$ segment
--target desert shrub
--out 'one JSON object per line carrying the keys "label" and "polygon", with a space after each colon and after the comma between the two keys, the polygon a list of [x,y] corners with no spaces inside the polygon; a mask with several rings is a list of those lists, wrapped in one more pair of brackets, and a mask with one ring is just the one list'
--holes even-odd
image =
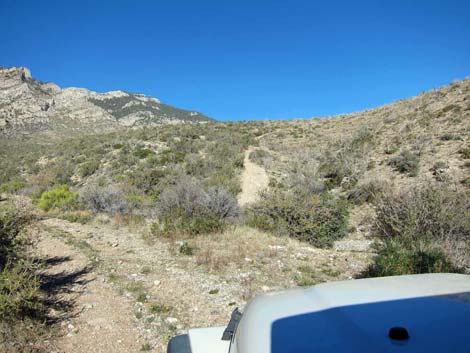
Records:
{"label": "desert shrub", "polygon": [[326,193],[321,195],[309,194],[311,195],[298,194],[291,192],[278,191],[266,192],[261,195],[261,200],[247,210],[247,223],[262,230],[271,231],[279,235],[285,235],[311,244],[318,247],[328,247],[332,245],[334,241],[341,238],[347,234],[348,207],[346,202],[340,198],[334,197]]}
{"label": "desert shrub", "polygon": [[364,203],[370,203],[377,199],[384,191],[387,187],[385,181],[377,179],[370,179],[366,180],[361,180],[350,192],[347,197],[348,200],[357,205],[360,205]]}
{"label": "desert shrub", "polygon": [[78,204],[77,202],[79,196],[78,192],[71,192],[68,185],[60,185],[48,191],[43,192],[40,198],[38,203],[38,207],[42,210],[47,212],[53,209],[70,210],[76,208]]}
{"label": "desert shrub", "polygon": [[466,187],[470,187],[470,176],[467,176],[463,178],[461,182],[461,184],[465,186]]}
{"label": "desert shrub", "polygon": [[93,215],[88,211],[71,211],[67,212],[59,213],[56,217],[66,220],[70,222],[77,223],[85,224],[89,222],[93,217]]}
{"label": "desert shrub", "polygon": [[249,154],[249,160],[261,166],[263,166],[267,168],[271,168],[270,167],[273,163],[274,158],[273,157],[268,151],[260,149],[256,149]]}
{"label": "desert shrub", "polygon": [[436,180],[441,181],[445,181],[449,179],[449,176],[448,171],[449,167],[447,163],[443,161],[438,161],[434,163],[434,164],[430,169],[430,170],[436,179]]}
{"label": "desert shrub", "polygon": [[0,206],[0,271],[4,268],[8,262],[15,259],[18,254],[27,244],[27,239],[20,235],[27,224],[31,222],[32,218],[28,212],[21,208],[13,207],[15,206],[9,204]]}
{"label": "desert shrub", "polygon": [[89,161],[81,165],[79,169],[79,175],[82,177],[86,177],[92,175],[99,169],[100,165],[100,161],[96,160],[92,160],[94,161]]}
{"label": "desert shrub", "polygon": [[376,223],[373,232],[383,240],[378,245],[378,255],[374,263],[368,271],[370,275],[385,275],[411,273],[436,272],[455,272],[461,268],[468,271],[470,267],[469,259],[470,229],[470,195],[466,192],[454,188],[447,185],[436,185],[428,184],[410,191],[403,191],[399,193],[386,193],[376,204]]}
{"label": "desert shrub", "polygon": [[397,145],[387,145],[384,150],[384,153],[390,155],[394,154],[399,151],[399,146]]}
{"label": "desert shrub", "polygon": [[418,155],[407,150],[404,150],[398,155],[390,159],[388,163],[392,168],[401,173],[407,174],[410,176],[416,176],[418,172],[419,168],[419,157]]}
{"label": "desert shrub", "polygon": [[43,172],[38,173],[40,174],[30,176],[28,177],[27,186],[21,189],[20,194],[26,196],[30,198],[34,204],[37,204],[43,193],[53,187],[55,183],[55,176],[51,173]]}
{"label": "desert shrub", "polygon": [[213,186],[208,189],[207,196],[208,196],[207,207],[210,213],[216,216],[221,219],[231,219],[236,218],[239,214],[239,209],[237,201],[231,193],[227,189],[222,186]]}
{"label": "desert shrub", "polygon": [[65,185],[72,184],[71,178],[74,174],[75,170],[75,165],[72,161],[62,158],[54,162],[54,164],[50,167],[49,171],[53,173],[56,186],[57,185]]}
{"label": "desert shrub", "polygon": [[207,187],[212,187],[216,186],[216,187],[220,186],[224,188],[233,195],[238,195],[241,191],[241,186],[238,178],[235,177],[235,175],[228,175],[224,173],[216,173],[204,180],[204,185]]}
{"label": "desert shrub", "polygon": [[185,157],[185,153],[180,151],[170,149],[168,150],[163,150],[159,156],[159,164],[163,166],[173,163],[181,163],[184,161]]}
{"label": "desert shrub", "polygon": [[181,177],[173,186],[166,189],[162,192],[157,206],[159,215],[163,215],[168,214],[175,210],[179,210],[184,213],[185,216],[190,217],[196,216],[204,213],[208,202],[208,196],[200,184],[194,179],[187,177]]}
{"label": "desert shrub", "polygon": [[46,308],[39,278],[35,272],[36,267],[32,263],[28,257],[27,247],[30,243],[29,237],[24,228],[34,219],[24,207],[16,207],[9,204],[0,206],[0,351],[11,352],[26,352],[35,339],[35,333],[46,319]]}
{"label": "desert shrub", "polygon": [[326,186],[324,182],[317,177],[310,177],[306,174],[302,172],[297,172],[290,176],[289,184],[293,191],[299,193],[316,194],[320,194],[326,191]]}
{"label": "desert shrub", "polygon": [[204,170],[205,164],[204,158],[200,155],[195,153],[190,153],[185,156],[185,158],[186,170],[188,174],[197,177],[203,175],[202,171]]}
{"label": "desert shrub", "polygon": [[190,256],[194,254],[194,249],[187,241],[183,241],[179,248],[179,253],[181,254]]}
{"label": "desert shrub", "polygon": [[470,159],[470,147],[465,147],[461,149],[460,148],[459,152],[463,159]]}
{"label": "desert shrub", "polygon": [[162,169],[144,165],[138,167],[130,173],[128,180],[129,179],[130,184],[147,194],[152,193],[162,179],[169,175],[169,171]]}
{"label": "desert shrub", "polygon": [[129,213],[131,208],[129,202],[125,198],[124,194],[118,186],[114,185],[103,186],[95,185],[89,185],[82,190],[80,194],[80,199],[92,213],[107,213],[112,215]]}
{"label": "desert shrub", "polygon": [[410,274],[446,272],[460,272],[460,269],[456,267],[450,262],[448,257],[442,249],[430,247],[416,248],[411,249],[403,245],[403,243],[394,239],[388,239],[378,247],[374,263],[367,267],[365,271],[361,274],[361,277],[378,277],[400,275]]}
{"label": "desert shrub", "polygon": [[458,135],[457,135],[450,133],[445,133],[439,137],[441,141],[448,141],[457,140],[461,140],[461,137]]}
{"label": "desert shrub", "polygon": [[433,172],[439,169],[448,169],[449,167],[447,163],[443,161],[436,161],[431,169]]}
{"label": "desert shrub", "polygon": [[470,201],[468,193],[455,189],[447,185],[435,185],[429,184],[410,191],[405,191],[395,194],[391,193],[384,196],[378,203],[376,208],[377,216],[377,231],[379,235],[386,237],[414,237],[425,236],[431,239],[470,239]]}
{"label": "desert shrub", "polygon": [[287,187],[295,193],[304,194],[319,194],[327,190],[325,184],[321,179],[320,174],[318,171],[318,164],[311,155],[307,153],[297,152],[292,158],[291,168],[288,173],[284,181]]}
{"label": "desert shrub", "polygon": [[352,138],[351,143],[352,146],[361,146],[361,145],[373,143],[374,136],[374,132],[369,128],[367,126],[363,126],[356,131]]}
{"label": "desert shrub", "polygon": [[13,180],[9,182],[4,183],[0,185],[0,193],[4,192],[5,193],[15,193],[22,189],[26,186],[26,182],[25,181],[21,179],[16,179],[18,180]]}
{"label": "desert shrub", "polygon": [[35,316],[45,316],[44,306],[41,300],[40,283],[38,278],[34,272],[34,266],[29,262],[24,259],[13,264],[9,262],[0,273],[0,318],[4,318],[14,319]]}
{"label": "desert shrub", "polygon": [[206,192],[200,184],[194,179],[187,177],[181,177],[174,185],[167,188],[161,194],[157,206],[157,211],[160,222],[154,228],[154,233],[166,235],[174,233],[182,233],[192,235],[222,231],[227,223],[229,221],[238,215],[238,206],[234,197],[224,188],[220,186],[212,187]]}
{"label": "desert shrub", "polygon": [[144,159],[148,157],[149,156],[154,154],[154,152],[146,148],[142,147],[138,147],[134,152],[134,154],[137,158],[142,159]]}
{"label": "desert shrub", "polygon": [[418,157],[422,156],[427,147],[431,144],[432,141],[428,136],[424,135],[420,135],[415,137],[414,137],[410,144],[410,152]]}
{"label": "desert shrub", "polygon": [[155,236],[172,237],[176,237],[180,236],[184,237],[189,235],[192,236],[203,234],[207,234],[224,231],[225,226],[225,222],[221,219],[213,215],[198,215],[188,216],[185,212],[180,209],[172,209],[159,216],[158,222],[153,223],[151,227],[151,234]]}
{"label": "desert shrub", "polygon": [[333,188],[341,185],[345,188],[351,188],[360,179],[367,169],[369,161],[371,149],[374,142],[372,132],[366,128],[361,128],[352,135],[344,137],[339,140],[329,144],[320,159],[321,163],[319,169],[322,175],[326,180],[326,187]]}

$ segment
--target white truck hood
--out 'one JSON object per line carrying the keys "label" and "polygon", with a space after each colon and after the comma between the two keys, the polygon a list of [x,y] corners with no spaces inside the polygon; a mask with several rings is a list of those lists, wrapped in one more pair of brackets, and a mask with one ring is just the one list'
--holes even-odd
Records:
{"label": "white truck hood", "polygon": [[[412,353],[428,353],[441,352],[470,353],[470,276],[455,274],[426,274],[355,280],[327,283],[308,288],[290,290],[265,294],[257,297],[246,306],[235,336],[235,345],[231,351],[239,353],[303,353],[307,352],[332,353],[344,352],[353,353]],[[406,328],[409,333],[409,340],[397,341],[389,337],[391,329],[398,328]]]}
{"label": "white truck hood", "polygon": [[190,343],[191,349],[191,353],[228,353],[229,349],[230,341],[225,341],[221,340],[225,327],[213,327],[211,328],[206,328],[190,329],[188,332]]}

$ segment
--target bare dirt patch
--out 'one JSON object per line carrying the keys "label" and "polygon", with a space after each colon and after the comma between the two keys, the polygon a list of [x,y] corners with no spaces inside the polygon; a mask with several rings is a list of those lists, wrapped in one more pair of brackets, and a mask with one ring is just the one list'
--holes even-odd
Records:
{"label": "bare dirt patch", "polygon": [[252,146],[245,151],[244,165],[244,169],[241,178],[241,186],[242,190],[238,197],[238,202],[240,206],[244,206],[248,204],[256,202],[258,198],[259,192],[267,188],[269,183],[269,178],[264,168],[252,162],[249,157],[251,152],[255,150]]}

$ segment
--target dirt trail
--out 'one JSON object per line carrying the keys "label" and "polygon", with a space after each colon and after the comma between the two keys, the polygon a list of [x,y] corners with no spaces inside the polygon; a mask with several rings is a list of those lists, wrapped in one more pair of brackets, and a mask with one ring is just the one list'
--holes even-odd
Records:
{"label": "dirt trail", "polygon": [[101,226],[73,223],[58,219],[48,219],[41,222],[41,231],[38,249],[46,257],[67,259],[50,268],[51,274],[58,273],[66,274],[83,273],[82,280],[69,285],[70,289],[66,299],[75,299],[74,316],[62,323],[63,334],[56,344],[61,352],[73,353],[84,352],[136,352],[142,350],[154,352],[165,352],[168,338],[189,328],[225,324],[234,305],[243,305],[243,288],[237,283],[228,283],[215,275],[204,272],[187,260],[169,251],[168,243],[157,243],[150,246],[144,242],[140,235],[123,228],[119,229],[106,225]]}
{"label": "dirt trail", "polygon": [[267,188],[269,183],[269,178],[264,168],[252,162],[249,158],[250,153],[257,149],[253,147],[249,147],[245,152],[244,165],[244,170],[241,177],[241,186],[242,190],[238,197],[238,202],[240,206],[243,206],[252,203],[256,202],[259,196],[259,192]]}
{"label": "dirt trail", "polygon": [[138,333],[132,322],[130,315],[120,315],[124,313],[132,312],[132,304],[128,301],[119,300],[110,286],[103,282],[97,273],[89,269],[90,263],[86,256],[77,251],[71,246],[58,239],[54,239],[47,237],[42,237],[38,245],[38,249],[41,254],[50,258],[60,259],[56,264],[47,270],[47,274],[54,277],[62,277],[69,287],[62,299],[73,303],[72,313],[68,313],[72,318],[62,322],[64,334],[56,343],[59,350],[65,352],[123,352],[137,351],[140,347],[135,337]]}

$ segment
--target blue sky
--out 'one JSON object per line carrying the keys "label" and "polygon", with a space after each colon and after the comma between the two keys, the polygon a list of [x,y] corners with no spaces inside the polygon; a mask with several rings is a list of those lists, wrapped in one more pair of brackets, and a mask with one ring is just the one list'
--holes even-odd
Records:
{"label": "blue sky", "polygon": [[61,86],[77,86],[99,91],[122,89],[154,96],[171,105],[200,111],[220,120],[266,119],[323,116],[366,109],[419,93],[470,75],[470,1],[441,0],[337,1],[267,1],[261,0],[219,1],[129,1],[111,0],[89,1],[40,1],[0,0],[0,66],[28,66],[36,78],[57,83]]}

